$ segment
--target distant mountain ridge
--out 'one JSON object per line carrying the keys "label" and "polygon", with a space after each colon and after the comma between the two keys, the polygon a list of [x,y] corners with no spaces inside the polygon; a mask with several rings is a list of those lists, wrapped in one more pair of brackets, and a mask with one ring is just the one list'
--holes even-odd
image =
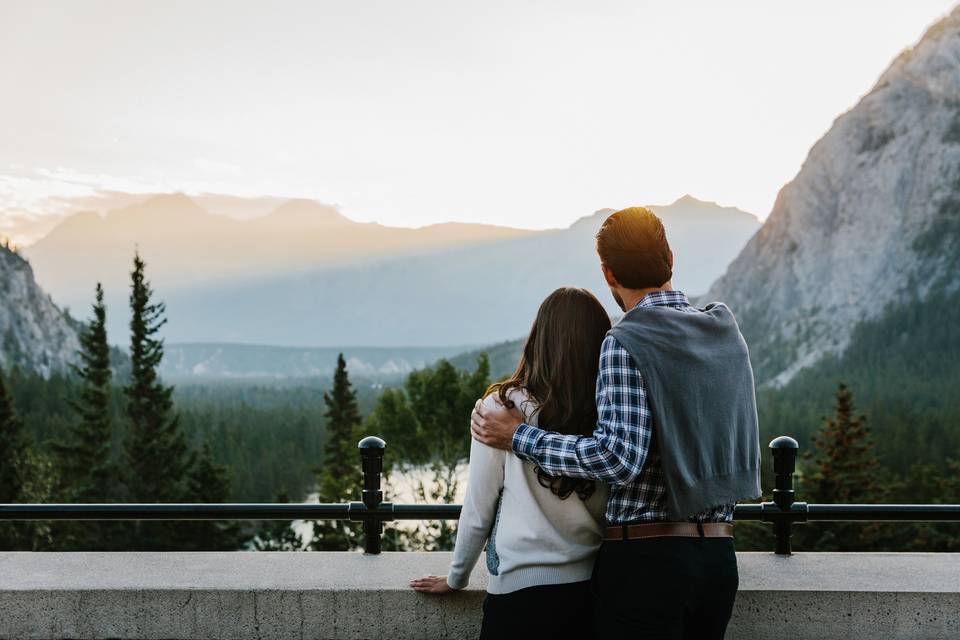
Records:
{"label": "distant mountain ridge", "polygon": [[[524,237],[356,266],[264,280],[248,284],[168,296],[171,315],[188,308],[196,326],[220,327],[226,340],[272,343],[280,333],[293,345],[372,344],[382,346],[488,343],[526,334],[541,300],[554,289],[565,284],[592,289],[612,313],[618,312],[601,277],[594,246],[595,232],[610,210],[583,218],[567,229],[547,231]],[[697,224],[687,233],[670,231],[674,225],[682,227],[691,208],[711,210],[712,205],[691,202],[659,208],[678,259],[676,286],[703,291],[759,225],[755,219],[736,217],[738,224],[731,229],[730,219],[717,215],[708,223]]]}
{"label": "distant mountain ridge", "polygon": [[900,55],[854,108],[837,118],[831,129],[812,148],[798,175],[781,190],[769,219],[704,297],[726,301],[738,316],[750,345],[759,380],[774,385],[786,385],[800,370],[828,357],[843,353],[858,325],[896,312],[909,316],[913,303],[925,301],[932,292],[948,296],[960,287],[960,14],[960,7],[930,29],[916,46]]}
{"label": "distant mountain ridge", "polygon": [[0,246],[0,368],[17,367],[46,376],[58,371],[67,371],[76,360],[76,353],[80,346],[78,335],[79,324],[58,308],[47,294],[36,284],[30,264],[22,257],[4,246]]}
{"label": "distant mountain ridge", "polygon": [[462,353],[448,359],[453,365],[462,370],[469,371],[475,369],[477,358],[482,354],[486,354],[489,360],[491,375],[492,380],[501,380],[514,372],[519,361],[525,342],[525,337],[515,340],[502,342]]}
{"label": "distant mountain ridge", "polygon": [[[270,344],[299,347],[320,347],[358,344],[385,347],[481,344],[524,334],[540,301],[558,285],[589,287],[615,312],[599,272],[593,237],[610,209],[582,218],[566,229],[535,231],[454,222],[407,230],[351,221],[333,207],[299,199],[275,205],[269,215],[241,220],[207,211],[186,195],[174,194],[146,199],[105,215],[91,213],[72,215],[45,238],[25,250],[45,288],[62,304],[85,310],[97,280],[105,283],[110,336],[126,334],[127,279],[133,250],[138,247],[158,297],[167,302],[170,320],[164,336],[171,342]],[[760,226],[752,214],[687,197],[668,205],[652,207],[662,216],[678,260],[675,283],[693,293],[703,292]],[[218,206],[232,206],[237,200],[225,199]]]}
{"label": "distant mountain ridge", "polygon": [[86,300],[86,292],[99,280],[108,290],[125,284],[133,249],[137,246],[149,261],[153,280],[161,289],[170,290],[202,284],[265,277],[333,266],[340,266],[442,248],[526,235],[528,231],[483,225],[438,225],[422,229],[401,229],[350,221],[334,207],[307,200],[285,201],[267,215],[243,220],[209,212],[183,193],[154,196],[102,215],[93,211],[71,215],[39,241],[23,250],[34,266],[44,287],[57,299],[70,306]]}
{"label": "distant mountain ridge", "polygon": [[414,370],[431,365],[439,359],[463,352],[467,348],[462,346],[442,347],[380,348],[370,347],[307,348],[215,343],[176,344],[166,344],[165,357],[160,366],[161,375],[168,381],[232,380],[258,382],[331,376],[336,366],[338,353],[344,354],[351,377],[355,380],[389,381],[395,383]]}

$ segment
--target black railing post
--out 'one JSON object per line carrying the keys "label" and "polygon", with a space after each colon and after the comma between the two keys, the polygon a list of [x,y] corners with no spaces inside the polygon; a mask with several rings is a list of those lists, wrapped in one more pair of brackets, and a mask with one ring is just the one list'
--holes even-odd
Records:
{"label": "black railing post", "polygon": [[364,553],[369,554],[379,554],[381,550],[381,536],[383,524],[378,512],[383,499],[383,493],[381,487],[381,478],[385,446],[384,440],[374,436],[369,436],[362,439],[358,444],[361,457],[363,480],[362,501],[366,508],[366,512],[363,517],[364,543]]}
{"label": "black railing post", "polygon": [[[793,478],[799,446],[796,440],[787,436],[781,436],[770,442],[769,447],[772,451],[775,480],[775,487],[773,493],[773,501],[781,512],[790,512],[795,502],[795,493],[793,487]],[[777,517],[773,523],[775,539],[775,554],[780,555],[791,555],[792,516]]]}

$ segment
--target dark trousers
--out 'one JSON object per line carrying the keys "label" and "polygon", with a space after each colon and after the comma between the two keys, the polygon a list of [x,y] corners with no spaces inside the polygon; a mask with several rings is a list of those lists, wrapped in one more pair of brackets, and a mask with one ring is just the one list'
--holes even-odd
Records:
{"label": "dark trousers", "polygon": [[697,538],[666,537],[623,541],[605,541],[600,548],[592,576],[591,589],[594,597],[595,637],[668,640],[701,640],[722,639],[731,614],[738,586],[738,573],[733,541],[729,538]]}
{"label": "dark trousers", "polygon": [[594,624],[589,580],[575,583],[536,586],[505,594],[487,594],[483,604],[483,618],[480,639],[524,638],[528,640],[538,638],[591,638]]}

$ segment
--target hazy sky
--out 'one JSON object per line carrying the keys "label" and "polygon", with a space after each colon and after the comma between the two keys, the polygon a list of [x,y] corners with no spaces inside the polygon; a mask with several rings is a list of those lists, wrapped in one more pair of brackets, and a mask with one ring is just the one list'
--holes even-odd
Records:
{"label": "hazy sky", "polygon": [[667,203],[685,193],[767,215],[778,189],[796,174],[811,144],[870,87],[895,56],[956,3],[944,0],[705,1],[459,2],[362,1],[324,2],[45,2],[0,0],[0,209],[50,209],[49,196],[87,194],[98,188],[138,191],[176,190],[311,197],[338,205],[351,218],[410,226],[448,220],[479,221],[536,228],[562,226],[601,207]]}

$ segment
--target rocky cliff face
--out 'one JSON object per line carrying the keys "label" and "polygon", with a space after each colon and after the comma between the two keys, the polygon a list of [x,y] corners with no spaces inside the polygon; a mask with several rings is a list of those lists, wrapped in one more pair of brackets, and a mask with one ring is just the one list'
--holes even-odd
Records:
{"label": "rocky cliff face", "polygon": [[28,262],[11,250],[0,246],[0,367],[18,366],[47,376],[56,371],[66,370],[75,359],[79,344],[77,323],[64,314],[40,288],[35,282],[32,269]]}
{"label": "rocky cliff face", "polygon": [[738,316],[750,343],[759,380],[776,385],[785,383],[798,371],[829,353],[840,353],[848,343],[854,327],[863,320],[877,317],[888,308],[926,297],[933,288],[960,288],[960,50],[960,7],[930,29],[916,46],[900,55],[871,90],[853,109],[839,117],[825,136],[811,150],[797,177],[783,188],[766,223],[704,297],[727,302]]}

